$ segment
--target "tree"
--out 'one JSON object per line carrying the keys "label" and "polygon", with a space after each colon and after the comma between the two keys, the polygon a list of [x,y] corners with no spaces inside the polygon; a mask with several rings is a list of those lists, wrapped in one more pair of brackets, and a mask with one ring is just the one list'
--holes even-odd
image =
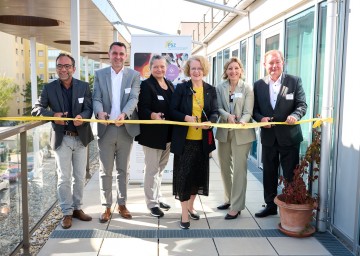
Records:
{"label": "tree", "polygon": [[[93,91],[94,77],[94,75],[89,74],[88,77],[89,78],[88,80],[89,82],[88,81],[91,91]],[[81,75],[80,80],[85,81],[85,76]]]}
{"label": "tree", "polygon": [[10,107],[8,104],[9,101],[13,98],[14,94],[15,93],[19,90],[19,86],[17,84],[16,85],[12,79],[4,77],[0,77],[0,116],[4,117],[7,116]]}
{"label": "tree", "polygon": [[[24,100],[26,104],[24,115],[30,115],[32,107],[32,103],[31,88],[31,83],[30,81],[26,83],[26,87],[25,88],[21,94],[24,98]],[[37,95],[39,95],[42,90],[42,89],[45,84],[43,80],[38,76],[37,77]]]}

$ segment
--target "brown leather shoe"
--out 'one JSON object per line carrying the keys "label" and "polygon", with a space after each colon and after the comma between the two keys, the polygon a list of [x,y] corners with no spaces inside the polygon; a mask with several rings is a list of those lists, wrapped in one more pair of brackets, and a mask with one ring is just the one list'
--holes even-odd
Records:
{"label": "brown leather shoe", "polygon": [[72,216],[70,215],[64,215],[61,221],[61,225],[63,229],[69,229],[72,225]]}
{"label": "brown leather shoe", "polygon": [[110,208],[107,207],[105,210],[105,212],[101,214],[99,219],[100,223],[104,223],[109,221],[111,217],[111,212]]}
{"label": "brown leather shoe", "polygon": [[119,213],[123,218],[128,219],[132,219],[132,215],[131,214],[127,209],[125,205],[119,205],[118,208]]}
{"label": "brown leather shoe", "polygon": [[73,213],[72,217],[75,218],[76,218],[82,221],[91,221],[92,219],[92,217],[86,214],[81,210],[74,210]]}

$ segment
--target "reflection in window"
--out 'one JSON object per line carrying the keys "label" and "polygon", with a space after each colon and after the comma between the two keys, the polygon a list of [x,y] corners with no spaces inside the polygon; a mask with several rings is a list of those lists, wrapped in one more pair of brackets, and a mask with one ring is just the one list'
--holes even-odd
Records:
{"label": "reflection in window", "polygon": [[216,57],[213,57],[212,62],[212,84],[215,85],[216,85]]}
{"label": "reflection in window", "polygon": [[261,52],[261,34],[260,32],[254,35],[254,50],[253,75],[253,80],[254,82],[258,80],[260,78],[260,74]]}
{"label": "reflection in window", "polygon": [[245,74],[244,78],[246,81],[247,75],[246,69],[247,59],[247,39],[246,39],[240,42],[240,59],[243,65],[244,69],[244,74]]}
{"label": "reflection in window", "polygon": [[[285,37],[285,61],[287,64],[285,67],[287,73],[301,77],[305,93],[308,106],[312,106],[312,89],[313,59],[314,15],[314,6],[286,20],[285,29],[286,36]],[[301,150],[300,152],[302,155],[305,151],[311,137],[311,123],[301,124],[304,137],[304,140],[301,145]],[[302,119],[307,119],[312,115],[312,111],[309,107],[306,115]]]}
{"label": "reflection in window", "polygon": [[277,34],[271,37],[267,38],[266,37],[265,44],[265,52],[269,51],[270,50],[275,50],[273,49],[278,50],[279,48],[279,44],[280,36],[281,35]]}
{"label": "reflection in window", "polygon": [[230,58],[230,49],[228,48],[226,49],[224,49],[224,59],[223,63],[226,63],[226,60],[227,62]]}
{"label": "reflection in window", "polygon": [[216,69],[216,84],[219,84],[221,82],[221,78],[223,67],[223,55],[222,51],[220,51],[217,53],[217,57],[216,62],[217,62]]}
{"label": "reflection in window", "polygon": [[238,57],[239,51],[238,49],[234,50],[233,50],[231,54],[232,57]]}
{"label": "reflection in window", "polygon": [[327,6],[327,2],[322,2],[320,5],[318,18],[319,22],[318,29],[319,27],[318,35],[317,58],[315,77],[315,99],[313,115],[314,117],[321,112],[322,106],[322,93],[324,74],[324,68],[325,48],[326,28]]}

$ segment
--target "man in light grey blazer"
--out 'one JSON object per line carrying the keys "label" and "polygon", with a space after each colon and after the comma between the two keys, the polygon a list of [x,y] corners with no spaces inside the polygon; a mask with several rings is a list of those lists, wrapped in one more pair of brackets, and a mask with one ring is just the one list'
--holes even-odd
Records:
{"label": "man in light grey blazer", "polygon": [[107,222],[111,218],[112,192],[112,173],[115,160],[116,170],[116,181],[118,210],[120,215],[124,218],[130,219],[132,217],[126,206],[128,177],[130,154],[134,137],[140,134],[140,130],[139,125],[118,123],[118,121],[129,119],[138,119],[136,109],[140,88],[140,74],[136,71],[123,66],[127,57],[126,45],[120,42],[115,42],[110,45],[109,52],[111,67],[104,68],[95,72],[94,90],[93,97],[93,108],[96,118],[100,120],[114,120],[115,124],[98,123],[98,142],[100,162],[100,181],[101,203],[105,208],[99,219],[101,223]]}

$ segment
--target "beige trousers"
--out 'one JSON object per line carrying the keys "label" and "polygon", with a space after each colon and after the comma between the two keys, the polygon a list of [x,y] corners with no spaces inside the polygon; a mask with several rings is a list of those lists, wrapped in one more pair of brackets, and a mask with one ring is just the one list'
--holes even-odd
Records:
{"label": "beige trousers", "polygon": [[221,172],[224,187],[225,195],[225,203],[231,203],[231,210],[238,211],[245,209],[245,202],[247,182],[247,158],[251,147],[251,143],[241,144],[243,145],[237,145],[235,137],[235,131],[230,129],[228,136],[227,142],[223,143],[223,142],[218,141],[218,153]]}
{"label": "beige trousers", "polygon": [[170,143],[167,143],[165,150],[151,148],[149,147],[143,146],[143,149],[145,157],[144,162],[145,162],[144,175],[144,186],[145,198],[148,209],[155,207],[159,207],[159,203],[160,203],[162,199],[161,188],[162,175],[165,167],[168,161],[170,153]]}

